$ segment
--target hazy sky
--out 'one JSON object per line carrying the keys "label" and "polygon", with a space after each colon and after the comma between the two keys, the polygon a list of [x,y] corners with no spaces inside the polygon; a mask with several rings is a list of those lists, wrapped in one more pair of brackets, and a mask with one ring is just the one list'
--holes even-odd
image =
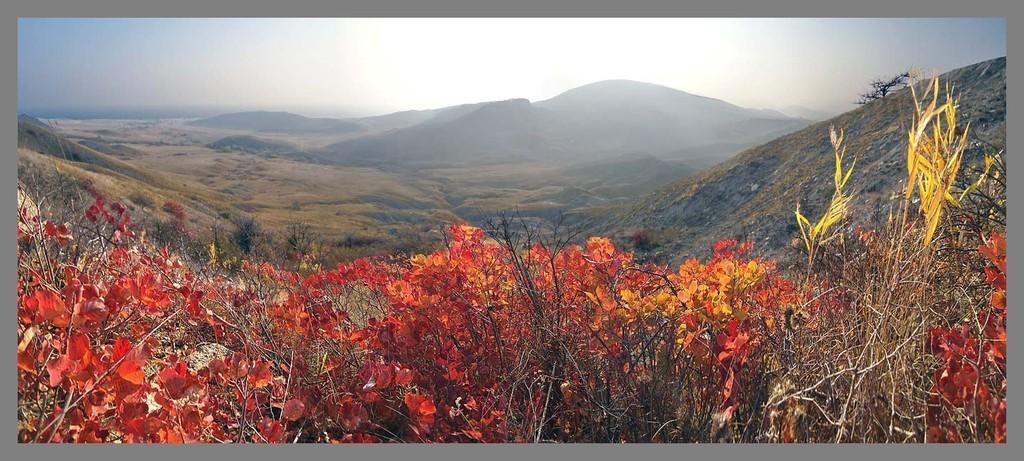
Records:
{"label": "hazy sky", "polygon": [[540,101],[576,86],[600,80],[621,78],[656,83],[754,108],[798,105],[835,112],[845,111],[870,79],[913,67],[927,71],[943,71],[1006,54],[1006,21],[998,19],[19,19],[18,44],[19,108],[165,107],[205,106],[294,110],[306,114],[370,114],[521,97]]}

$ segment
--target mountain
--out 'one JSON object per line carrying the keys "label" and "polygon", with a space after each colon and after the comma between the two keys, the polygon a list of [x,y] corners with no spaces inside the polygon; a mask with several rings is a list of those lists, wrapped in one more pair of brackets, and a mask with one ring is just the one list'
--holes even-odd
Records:
{"label": "mountain", "polygon": [[[716,99],[696,95],[663,86],[627,80],[608,80],[585,85],[565,92],[551,99],[536,103],[537,107],[547,109],[562,124],[561,128],[578,151],[594,156],[635,152],[661,156],[670,152],[728,141],[740,144],[759,141],[762,135],[804,127],[805,121],[753,109],[744,108]],[[753,125],[748,128],[737,129],[742,125]]]}
{"label": "mountain", "polygon": [[257,132],[296,133],[330,133],[335,134],[357,132],[365,130],[364,126],[353,121],[328,118],[310,118],[295,114],[286,112],[252,111],[218,115],[217,116],[190,121],[189,125],[209,128],[239,130]]}
{"label": "mountain", "polygon": [[[655,259],[680,259],[689,255],[704,255],[710,252],[711,244],[718,239],[733,238],[752,240],[763,253],[780,252],[799,232],[792,213],[798,201],[806,215],[819,216],[831,196],[834,161],[829,140],[829,125],[845,130],[848,156],[858,158],[848,189],[854,197],[850,218],[855,222],[866,222],[901,189],[905,174],[905,127],[910,118],[913,106],[910,90],[904,89],[885,98],[742,152],[731,159],[701,173],[676,182],[614,212],[605,212],[591,220],[594,233],[613,233],[621,237],[640,229],[648,230],[659,246],[650,256]],[[970,122],[971,132],[981,141],[1005,146],[1005,58],[998,58],[951,71],[939,77],[943,85],[949,83],[960,95],[960,114],[962,123]],[[984,142],[971,141],[972,155],[979,155]]]}
{"label": "mountain", "polygon": [[[686,160],[679,152],[690,152],[695,157],[709,155],[720,161],[740,149],[806,126],[806,120],[789,117],[775,112],[742,108],[716,99],[699,96],[662,86],[625,80],[614,80],[594,83],[567,91],[553,98],[535,103],[522,99],[464,105],[428,112],[400,113],[376,118],[363,123],[396,124],[423,116],[421,123],[329,145],[321,156],[343,164],[383,166],[398,168],[504,163],[528,160],[548,162],[588,162],[629,154],[642,154]],[[723,143],[730,143],[731,149],[722,150]]]}
{"label": "mountain", "polygon": [[833,117],[834,114],[828,112],[797,105],[792,105],[779,109],[777,112],[784,114],[791,117],[801,118],[814,121],[819,121],[828,119]]}
{"label": "mountain", "polygon": [[483,102],[444,107],[435,109],[419,110],[409,110],[382,115],[358,118],[354,122],[364,125],[371,131],[384,132],[407,127],[430,121],[435,123],[450,120],[458,117],[489,103]]}
{"label": "mountain", "polygon": [[330,145],[326,149],[338,163],[353,165],[369,165],[397,169],[431,166],[436,167],[481,164],[502,163],[530,158],[538,153],[555,148],[553,140],[547,138],[552,124],[543,112],[523,98],[469,106],[462,110],[441,111],[430,119],[416,125],[381,134],[362,137]]}

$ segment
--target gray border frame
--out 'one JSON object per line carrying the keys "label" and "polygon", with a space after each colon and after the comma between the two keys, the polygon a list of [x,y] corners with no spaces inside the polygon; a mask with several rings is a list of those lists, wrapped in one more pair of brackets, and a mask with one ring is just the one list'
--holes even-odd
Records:
{"label": "gray border frame", "polygon": [[[0,261],[12,261],[16,258],[14,233],[16,172],[17,42],[17,18],[22,17],[385,17],[583,17],[703,17],[922,17],[1003,17],[1019,26],[1024,2],[1015,0],[847,0],[830,4],[812,0],[713,0],[698,4],[685,4],[668,0],[476,0],[236,0],[169,0],[144,4],[130,0],[36,0],[29,4],[6,4],[0,8],[0,63],[4,63],[0,81],[0,134],[4,153],[0,160],[0,217],[9,233],[0,240]],[[15,413],[17,398],[15,354],[0,352],[0,415],[0,442],[4,459],[141,459],[221,458],[228,460],[280,459],[298,456],[302,459],[515,459],[538,457],[568,459],[621,459],[627,457],[666,459],[719,457],[753,459],[860,459],[877,457],[915,459],[1010,459],[1014,448],[1024,447],[1019,393],[1022,374],[1023,343],[1011,339],[1008,370],[1009,394],[1008,445],[838,445],[595,445],[404,445],[331,447],[323,445],[279,446],[53,446],[18,444]],[[1020,208],[1023,183],[1009,184],[1010,205],[1008,226],[1011,282],[1009,328],[1017,332],[1024,323],[1018,308],[1024,299],[1014,287],[1024,243],[1018,243],[1022,232]],[[1008,27],[1008,145],[1021,145],[1021,119],[1018,110],[1023,99],[1021,87],[1024,71],[1017,46],[1024,36],[1024,29]],[[11,352],[15,341],[16,265],[0,263],[0,290],[7,306],[0,314],[0,327]],[[1011,170],[1020,170],[1015,159],[1007,163]]]}

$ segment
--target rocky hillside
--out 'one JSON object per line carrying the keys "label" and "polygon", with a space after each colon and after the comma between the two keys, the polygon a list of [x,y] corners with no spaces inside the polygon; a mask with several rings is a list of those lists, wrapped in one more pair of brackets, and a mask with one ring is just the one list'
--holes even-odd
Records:
{"label": "rocky hillside", "polygon": [[[755,242],[762,253],[779,254],[799,234],[792,211],[799,200],[808,216],[819,216],[831,196],[833,160],[828,132],[830,124],[846,131],[847,155],[858,158],[849,189],[856,196],[851,218],[856,222],[868,221],[901,189],[905,172],[905,126],[909,123],[913,105],[909,88],[883,99],[742,152],[733,158],[701,174],[692,176],[660,189],[640,200],[611,212],[593,213],[592,233],[611,233],[624,240],[639,230],[647,230],[653,246],[648,256],[654,259],[676,261],[692,255],[701,256],[709,253],[712,242],[724,238],[748,239]],[[986,143],[1002,146],[1005,142],[1005,58],[998,58],[958,69],[939,76],[942,84],[950,83],[961,98],[961,121],[971,123],[973,155],[979,156]]]}

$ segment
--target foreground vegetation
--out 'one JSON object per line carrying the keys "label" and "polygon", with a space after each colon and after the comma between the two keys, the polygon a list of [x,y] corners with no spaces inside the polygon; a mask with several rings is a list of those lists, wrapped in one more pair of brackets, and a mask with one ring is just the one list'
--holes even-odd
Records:
{"label": "foreground vegetation", "polygon": [[956,102],[935,83],[917,106],[908,135],[906,194],[893,206],[889,219],[871,231],[843,226],[849,197],[843,187],[856,166],[846,160],[841,131],[835,133],[835,194],[821,218],[796,212],[808,261],[800,271],[783,273],[773,261],[752,257],[750,242],[721,241],[708,261],[689,260],[675,267],[639,262],[599,236],[577,246],[575,235],[502,218],[484,229],[453,224],[441,250],[409,257],[362,259],[330,269],[307,267],[288,270],[266,262],[240,261],[240,270],[228,271],[214,244],[205,258],[180,256],[151,242],[130,220],[127,208],[96,190],[77,224],[50,221],[44,206],[19,194],[19,438],[25,442],[710,442],[908,442],[1005,441],[1005,180],[1002,155],[987,156],[982,170],[964,184],[964,140],[969,129],[956,124]]}

